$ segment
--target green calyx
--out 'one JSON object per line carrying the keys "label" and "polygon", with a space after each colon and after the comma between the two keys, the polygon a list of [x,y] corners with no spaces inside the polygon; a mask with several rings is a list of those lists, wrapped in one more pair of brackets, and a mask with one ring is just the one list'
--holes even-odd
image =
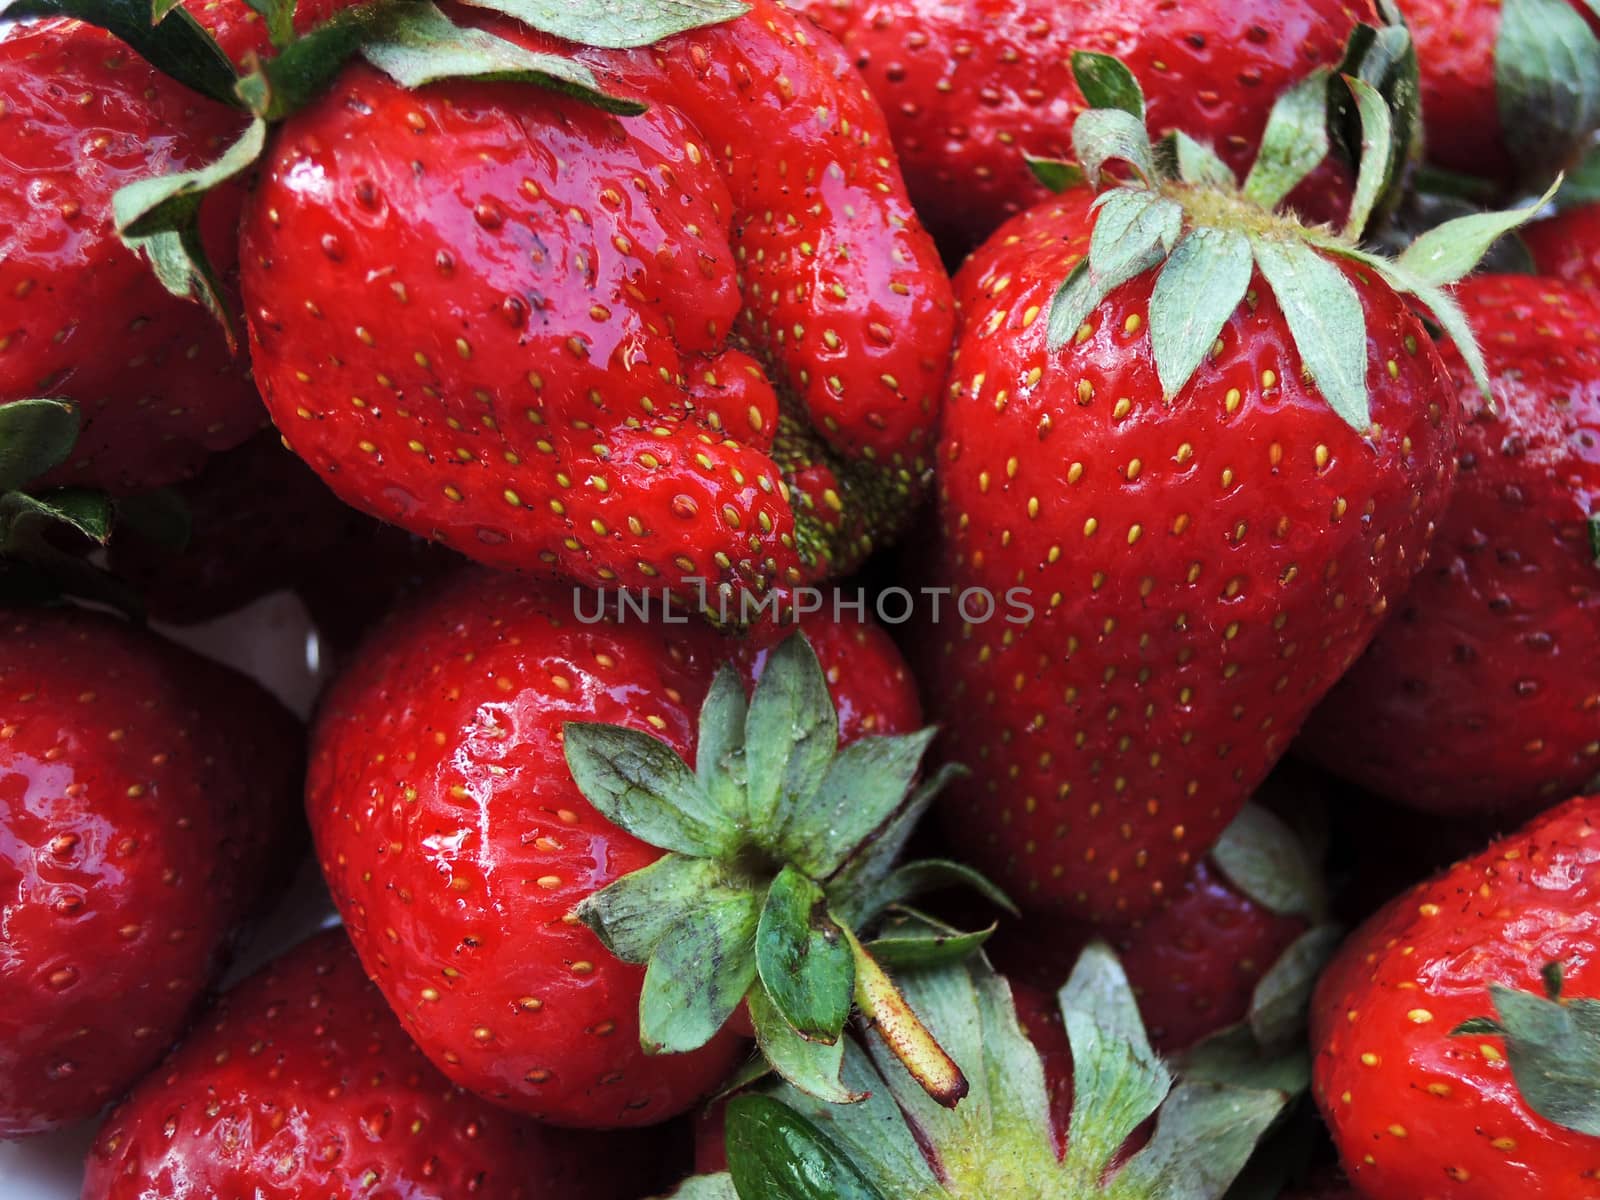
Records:
{"label": "green calyx", "polygon": [[[1059,998],[1073,1057],[1074,1102],[1065,1156],[1058,1156],[1045,1067],[1019,1023],[1009,988],[981,956],[899,974],[905,995],[972,1080],[970,1095],[952,1111],[933,1104],[880,1045],[848,1045],[843,1069],[847,1084],[867,1097],[855,1106],[830,1106],[777,1081],[730,1100],[725,1118],[729,1173],[690,1179],[676,1194],[678,1200],[1025,1200],[1214,1200],[1223,1195],[1284,1108],[1290,1094],[1268,1082],[1229,1080],[1222,1072],[1182,1074],[1163,1062],[1150,1047],[1128,980],[1112,952],[1098,942],[1085,950]],[[1154,1116],[1157,1123],[1147,1143],[1115,1167],[1135,1130]]]}
{"label": "green calyx", "polygon": [[[1306,372],[1337,416],[1363,435],[1371,425],[1366,321],[1359,294],[1338,260],[1362,266],[1427,308],[1454,342],[1486,398],[1490,395],[1483,360],[1462,312],[1444,288],[1471,271],[1492,243],[1532,217],[1555,190],[1534,205],[1509,212],[1472,214],[1430,229],[1392,261],[1359,244],[1371,216],[1386,204],[1412,139],[1412,115],[1395,108],[1365,75],[1407,86],[1408,38],[1402,25],[1372,33],[1363,61],[1337,78],[1320,68],[1280,97],[1270,116],[1257,160],[1241,183],[1212,149],[1179,132],[1153,147],[1145,132],[1142,98],[1131,72],[1110,57],[1080,51],[1073,59],[1081,90],[1098,106],[1082,114],[1072,132],[1079,170],[1090,185],[1098,185],[1108,163],[1125,163],[1133,178],[1101,192],[1088,252],[1056,291],[1047,331],[1052,350],[1067,345],[1111,292],[1139,275],[1158,270],[1148,312],[1151,349],[1162,388],[1170,399],[1186,386],[1259,274],[1277,300]],[[1343,118],[1329,99],[1330,87],[1345,93],[1361,130],[1359,173],[1347,222],[1342,230],[1306,226],[1277,207],[1329,154]],[[1034,164],[1035,174],[1045,182],[1073,178],[1065,163]]]}
{"label": "green calyx", "polygon": [[76,404],[59,398],[22,399],[0,405],[0,604],[15,605],[54,603],[68,595],[107,604],[135,617],[142,615],[138,597],[112,575],[72,548],[108,545],[115,523],[143,524],[156,536],[169,541],[177,523],[176,538],[186,538],[186,515],[179,511],[172,522],[156,519],[161,510],[170,508],[171,494],[163,492],[116,501],[99,490],[73,486],[39,488],[34,481],[67,461],[79,435],[80,415]]}
{"label": "green calyx", "polygon": [[1503,1037],[1512,1074],[1523,1099],[1535,1113],[1562,1127],[1587,1136],[1600,1136],[1600,1025],[1600,1000],[1563,998],[1563,965],[1555,961],[1542,968],[1545,996],[1492,984],[1488,988],[1496,1016],[1466,1020],[1451,1031],[1451,1036]]}
{"label": "green calyx", "polygon": [[[1530,179],[1541,179],[1568,165],[1600,123],[1600,40],[1570,0],[1502,0],[1494,56],[1496,100],[1504,144],[1519,169]],[[1592,12],[1597,10],[1592,0],[1584,0]]]}
{"label": "green calyx", "polygon": [[647,965],[640,1007],[641,1043],[651,1053],[688,1052],[705,1044],[745,1002],[765,1061],[795,1088],[828,1102],[847,1103],[862,1097],[841,1079],[847,1022],[854,1007],[939,1104],[955,1104],[969,1084],[905,1002],[879,960],[944,962],[971,954],[987,935],[950,932],[939,944],[862,943],[856,931],[923,891],[956,883],[973,886],[1003,905],[1004,897],[966,867],[937,861],[893,867],[915,824],[952,772],[949,768],[916,787],[920,761],[935,731],[862,739],[840,747],[837,717],[821,667],[804,636],[795,634],[775,649],[750,700],[730,666],[719,670],[699,715],[697,766],[692,769],[668,746],[643,732],[616,726],[572,722],[565,729],[565,755],[574,780],[600,814],[667,855],[595,893],[576,912],[618,958]]}
{"label": "green calyx", "polygon": [[[216,161],[197,169],[139,181],[119,189],[113,204],[118,231],[133,250],[145,257],[168,292],[200,302],[219,320],[231,348],[237,349],[237,330],[218,277],[201,244],[198,216],[206,194],[251,169],[265,150],[268,128],[315,100],[350,60],[358,56],[408,89],[454,78],[527,83],[566,94],[621,116],[644,112],[641,102],[607,92],[586,66],[566,54],[535,52],[487,31],[455,24],[430,0],[373,0],[344,10],[302,35],[294,27],[295,0],[245,0],[263,19],[275,54],[265,60],[251,55],[240,73],[200,24],[175,0],[17,0],[8,11],[9,16],[68,16],[103,28],[118,36],[156,67],[199,93],[248,112],[251,124]],[[534,29],[581,44],[620,48],[647,45],[670,35],[741,16],[748,8],[739,0],[648,0],[623,6],[615,0],[471,0],[477,6],[513,17]]]}

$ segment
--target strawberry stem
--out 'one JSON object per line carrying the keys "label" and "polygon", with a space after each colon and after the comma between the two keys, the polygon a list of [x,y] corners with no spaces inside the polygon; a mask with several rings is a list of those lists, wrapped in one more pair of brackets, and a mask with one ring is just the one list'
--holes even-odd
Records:
{"label": "strawberry stem", "polygon": [[917,1016],[900,990],[847,926],[839,927],[851,951],[855,967],[855,999],[860,1012],[874,1027],[884,1042],[928,1095],[943,1107],[954,1108],[969,1092],[969,1083],[960,1068]]}

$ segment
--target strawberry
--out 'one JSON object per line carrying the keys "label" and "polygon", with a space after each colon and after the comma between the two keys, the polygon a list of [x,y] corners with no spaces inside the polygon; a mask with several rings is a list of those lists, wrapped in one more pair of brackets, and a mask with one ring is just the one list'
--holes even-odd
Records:
{"label": "strawberry", "polygon": [[1600,1062],[1600,988],[1595,969],[1594,925],[1600,899],[1600,797],[1586,797],[1559,806],[1510,836],[1395,899],[1351,936],[1319,984],[1313,1009],[1314,1092],[1356,1191],[1370,1200],[1587,1200],[1600,1195],[1600,1095],[1595,1064]]}
{"label": "strawberry", "polygon": [[[804,0],[794,5],[845,45],[883,106],[913,200],[942,244],[961,256],[1010,218],[1049,195],[1028,169],[1024,157],[1070,158],[1072,120],[1087,107],[1070,68],[1074,50],[1113,54],[1129,67],[1147,94],[1149,131],[1157,138],[1176,128],[1212,143],[1231,168],[1242,173],[1255,157],[1270,108],[1279,95],[1316,67],[1338,65],[1357,23],[1380,23],[1374,0],[1252,0],[1179,5],[1175,0],[1092,0],[1067,6],[1028,0]],[[1332,159],[1293,199],[1297,207],[1331,220],[1349,204],[1350,174]]]}
{"label": "strawberry", "polygon": [[1420,69],[1421,103],[1429,159],[1441,166],[1502,182],[1524,175],[1542,178],[1580,152],[1600,118],[1600,19],[1586,0],[1408,0],[1403,9],[1415,41]]}
{"label": "strawberry", "polygon": [[[1132,79],[1106,93],[1125,105],[1086,112],[1074,133],[1080,152],[1130,159],[1140,179],[1099,196],[1077,187],[1011,221],[968,261],[956,283],[963,317],[937,465],[944,544],[936,570],[941,586],[998,597],[1020,588],[1036,614],[1030,623],[949,621],[929,666],[950,724],[947,753],[975,772],[945,795],[945,828],[1024,905],[1117,925],[1149,914],[1185,878],[1285,750],[1302,719],[1362,650],[1421,562],[1452,479],[1456,397],[1440,357],[1402,290],[1428,305],[1476,358],[1458,311],[1440,288],[1467,270],[1486,245],[1474,232],[1513,226],[1529,214],[1437,228],[1393,264],[1355,248],[1367,204],[1393,160],[1388,122],[1372,88],[1352,79],[1370,128],[1356,215],[1341,237],[1268,211],[1317,160],[1322,81],[1315,76],[1279,103],[1259,160],[1241,189],[1221,162],[1190,138],[1176,144],[1182,182],[1165,181],[1144,138]],[[1114,75],[1115,60],[1101,60],[1095,74]]]}
{"label": "strawberry", "polygon": [[[968,1075],[989,1081],[953,1112],[942,1111],[921,1094],[886,1052],[849,1047],[845,1078],[870,1096],[858,1105],[828,1106],[784,1084],[764,1084],[729,1101],[725,1121],[726,1171],[692,1178],[676,1195],[723,1200],[737,1195],[820,1200],[824,1197],[917,1197],[921,1200],[991,1200],[1002,1197],[1146,1200],[1179,1195],[1204,1200],[1222,1196],[1288,1097],[1278,1088],[1176,1074],[1151,1051],[1126,978],[1106,946],[1088,947],[1058,998],[1009,985],[977,955],[963,963],[904,971],[902,983],[935,1032],[959,1045]],[[702,1165],[717,1166],[714,1154],[701,1150]]]}
{"label": "strawberry", "polygon": [[188,537],[180,548],[131,529],[112,538],[110,568],[138,592],[150,617],[181,626],[211,620],[277,590],[294,590],[303,597],[320,632],[345,649],[396,601],[459,560],[449,552],[356,512],[338,500],[304,462],[285,449],[271,430],[212,457],[197,476],[176,489],[189,517]]}
{"label": "strawberry", "polygon": [[[260,19],[242,0],[207,0],[189,5],[221,45],[184,76],[208,94],[187,88],[102,29],[73,20],[48,20],[11,29],[0,45],[0,270],[0,405],[35,396],[68,399],[80,406],[84,425],[71,457],[44,480],[48,484],[92,485],[124,493],[164,485],[193,474],[211,452],[237,445],[267,422],[247,368],[202,308],[166,291],[116,231],[111,198],[118,188],[148,175],[201,167],[240,132],[245,118],[223,102],[232,79],[228,61],[271,52]],[[223,271],[232,265],[242,192],[224,187],[206,203],[205,240]],[[330,0],[302,3],[298,19],[306,27],[330,12]],[[174,39],[191,13],[182,8],[163,28]],[[156,32],[152,58],[167,65],[176,51],[160,54],[163,34]]]}
{"label": "strawberry", "polygon": [[0,1138],[38,1132],[94,1113],[158,1061],[225,960],[236,928],[260,909],[266,893],[293,865],[298,842],[295,807],[300,761],[299,724],[261,689],[234,673],[104,615],[64,610],[5,613],[0,654],[0,925],[6,932],[0,987]]}
{"label": "strawberry", "polygon": [[224,995],[191,1036],[112,1113],[90,1152],[83,1200],[150,1200],[177,1195],[312,1200],[339,1195],[383,1198],[484,1195],[506,1200],[560,1197],[575,1200],[633,1200],[651,1184],[658,1149],[648,1135],[582,1135],[542,1129],[456,1089],[431,1066],[408,1040],[339,931],[333,929],[300,945]]}
{"label": "strawberry", "polygon": [[1307,725],[1300,746],[1326,767],[1394,800],[1441,813],[1532,812],[1585,785],[1600,772],[1600,510],[1600,309],[1582,291],[1535,276],[1484,276],[1466,281],[1457,293],[1485,353],[1494,393],[1493,408],[1481,398],[1458,352],[1443,350],[1465,412],[1458,438],[1459,481],[1435,541],[1430,563],[1365,655],[1337,686]]}
{"label": "strawberry", "polygon": [[[1142,1018],[1155,1048],[1164,1055],[1179,1052],[1226,1028],[1249,1020],[1275,1042],[1293,1033],[1298,1000],[1290,996],[1283,1022],[1271,1011],[1293,987],[1302,999],[1333,938],[1327,926],[1311,927],[1324,916],[1325,904],[1315,866],[1289,830],[1267,811],[1253,805],[1243,811],[1218,844],[1173,893],[1167,905],[1139,922],[1099,932],[1116,950],[1138,1000]],[[1067,977],[1082,948],[1096,935],[1088,929],[1063,929],[1057,921],[1035,916],[1003,925],[990,944],[990,956],[1014,984],[1021,980],[1052,995]]]}
{"label": "strawberry", "polygon": [[[847,571],[906,516],[926,473],[953,322],[947,279],[906,198],[882,118],[839,48],[769,0],[757,0],[748,15],[638,50],[580,49],[476,9],[456,14],[515,53],[578,71],[606,92],[579,98],[521,85],[454,80],[413,92],[367,65],[353,65],[276,131],[245,212],[240,267],[256,377],[287,442],[350,504],[490,564],[603,585],[670,586],[704,604]],[[562,31],[582,21],[549,15],[545,22]]]}
{"label": "strawberry", "polygon": [[1531,253],[1539,274],[1552,276],[1589,291],[1600,290],[1600,203],[1575,204],[1550,217],[1533,222],[1520,231],[1521,239]]}
{"label": "strawberry", "polygon": [[[320,862],[362,960],[425,1053],[453,1080],[501,1104],[565,1126],[610,1127],[650,1124],[685,1110],[727,1073],[743,1049],[725,1021],[752,980],[745,974],[755,930],[723,923],[755,912],[794,847],[763,835],[770,823],[809,841],[803,857],[820,880],[851,855],[840,837],[869,838],[898,806],[927,735],[887,737],[914,728],[919,714],[909,674],[884,633],[859,623],[816,620],[806,625],[816,657],[795,639],[772,649],[719,635],[701,623],[645,621],[623,609],[604,620],[583,594],[471,570],[398,614],[376,633],[327,697],[315,729],[307,801]],[[711,812],[743,786],[720,772],[750,760],[751,788],[782,764],[783,728],[806,728],[814,787],[826,730],[834,721],[851,782],[844,815],[813,817],[805,806],[765,822],[754,809],[732,830]],[[882,866],[863,851],[846,872],[830,933],[862,905]],[[742,687],[717,667],[724,658],[735,662],[746,685],[761,672],[744,752]],[[782,1034],[764,990],[755,988],[750,1013],[765,1044]],[[695,796],[695,816],[669,825],[649,796]],[[785,725],[770,706],[788,693],[822,705]],[[678,759],[709,737],[716,746],[694,777]],[[875,754],[899,764],[895,782],[878,787]],[[785,888],[811,894],[785,867]],[[725,845],[727,854],[688,852],[711,843]]]}

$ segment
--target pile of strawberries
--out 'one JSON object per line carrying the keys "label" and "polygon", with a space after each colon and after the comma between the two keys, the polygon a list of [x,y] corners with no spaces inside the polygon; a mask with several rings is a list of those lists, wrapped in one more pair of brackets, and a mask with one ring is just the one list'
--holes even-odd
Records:
{"label": "pile of strawberries", "polygon": [[[1600,1200],[1600,149],[1600,4],[1573,0],[445,0],[13,0],[0,31],[0,1141],[99,1124],[84,1167],[83,1200],[645,1200]],[[329,682],[305,723],[252,679],[184,647],[196,627],[286,592],[305,609]],[[340,920],[228,988],[222,983],[287,893],[327,890]]]}

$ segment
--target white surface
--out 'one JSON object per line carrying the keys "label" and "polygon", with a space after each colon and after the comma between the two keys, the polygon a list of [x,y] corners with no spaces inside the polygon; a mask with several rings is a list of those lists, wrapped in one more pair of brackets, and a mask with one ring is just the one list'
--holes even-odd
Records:
{"label": "white surface", "polygon": [[[176,639],[255,676],[292,708],[306,715],[323,681],[314,636],[298,599],[279,593],[220,620],[187,630],[165,630]],[[83,1162],[98,1123],[90,1122],[49,1135],[12,1143],[0,1142],[0,1200],[75,1200],[79,1196]],[[238,978],[319,928],[335,922],[332,906],[313,862],[306,861],[294,888],[239,960],[229,978]]]}

